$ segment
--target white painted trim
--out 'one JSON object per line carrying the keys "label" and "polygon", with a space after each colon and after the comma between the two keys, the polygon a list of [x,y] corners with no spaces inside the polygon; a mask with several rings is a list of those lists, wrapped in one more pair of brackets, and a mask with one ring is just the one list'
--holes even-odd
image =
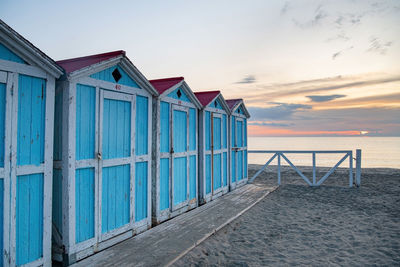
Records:
{"label": "white painted trim", "polygon": [[6,84],[7,82],[7,72],[1,71],[0,69],[0,83],[2,83]]}
{"label": "white painted trim", "polygon": [[45,79],[48,77],[47,76],[46,72],[34,66],[26,65],[26,64],[9,61],[4,60],[0,59],[0,69],[4,71],[19,73],[20,74],[32,76]]}

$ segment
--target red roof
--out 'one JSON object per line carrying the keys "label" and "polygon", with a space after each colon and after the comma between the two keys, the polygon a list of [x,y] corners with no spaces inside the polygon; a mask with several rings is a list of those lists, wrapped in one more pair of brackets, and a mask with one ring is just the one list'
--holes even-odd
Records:
{"label": "red roof", "polygon": [[214,99],[220,94],[220,91],[207,91],[203,92],[195,92],[195,94],[199,101],[203,106],[204,107],[206,106]]}
{"label": "red roof", "polygon": [[232,109],[238,102],[242,101],[242,99],[241,99],[230,99],[226,100],[227,104],[230,109],[231,111]]}
{"label": "red roof", "polygon": [[160,95],[167,90],[177,84],[183,80],[184,80],[184,77],[173,77],[169,78],[157,79],[149,80],[149,81],[152,85],[159,93]]}
{"label": "red roof", "polygon": [[66,73],[70,73],[75,71],[106,60],[123,55],[124,56],[126,55],[125,51],[121,50],[117,51],[116,51],[105,53],[81,57],[69,59],[57,61],[55,62],[60,66],[65,69]]}

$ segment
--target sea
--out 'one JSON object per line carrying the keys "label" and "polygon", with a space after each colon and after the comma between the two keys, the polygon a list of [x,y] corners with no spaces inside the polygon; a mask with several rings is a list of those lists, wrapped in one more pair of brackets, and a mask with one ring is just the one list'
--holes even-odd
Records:
{"label": "sea", "polygon": [[[362,168],[396,168],[400,169],[400,137],[375,137],[361,136],[359,137],[248,137],[248,149],[251,150],[352,150],[354,158],[356,149],[362,149]],[[323,167],[332,167],[342,158],[344,154],[316,154],[316,165]],[[312,158],[311,154],[285,154],[292,163],[297,166],[312,166]],[[248,153],[248,163],[253,164],[264,164],[274,154],[256,154]],[[348,167],[350,161],[346,160],[339,167]],[[276,165],[277,158],[270,165]],[[281,160],[282,165],[289,165],[282,160]]]}

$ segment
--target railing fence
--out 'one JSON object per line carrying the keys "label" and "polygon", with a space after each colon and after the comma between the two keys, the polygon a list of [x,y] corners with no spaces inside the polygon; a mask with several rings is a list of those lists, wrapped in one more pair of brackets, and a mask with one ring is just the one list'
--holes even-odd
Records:
{"label": "railing fence", "polygon": [[[291,151],[285,151],[253,150],[249,150],[248,153],[269,154],[274,154],[253,177],[249,181],[250,183],[253,182],[256,177],[277,157],[277,173],[278,185],[282,184],[281,183],[281,158],[287,162],[300,176],[309,186],[319,186],[348,158],[349,162],[349,187],[353,186],[353,150],[334,150],[306,151],[299,151],[295,150]],[[316,172],[316,154],[345,154],[322,178],[317,181]],[[312,180],[301,172],[284,154],[311,154],[312,158]],[[356,161],[355,184],[358,188],[361,183],[361,149],[356,149]]]}

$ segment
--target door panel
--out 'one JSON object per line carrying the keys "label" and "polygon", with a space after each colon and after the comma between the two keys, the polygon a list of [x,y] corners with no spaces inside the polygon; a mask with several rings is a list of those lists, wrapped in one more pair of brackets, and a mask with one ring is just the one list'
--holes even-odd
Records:
{"label": "door panel", "polygon": [[107,233],[130,223],[130,204],[131,200],[130,193],[131,185],[132,141],[132,117],[133,96],[119,93],[113,93],[105,91],[101,92],[102,110],[100,121],[101,135],[100,140],[101,153],[99,157],[99,163],[102,167],[101,172],[101,229],[101,233]]}
{"label": "door panel", "polygon": [[214,154],[213,159],[213,170],[214,180],[213,178],[214,186],[214,190],[221,188],[221,162],[222,164],[221,157],[221,153],[217,153],[219,154]]}
{"label": "door panel", "polygon": [[173,125],[172,129],[173,133],[173,142],[172,140],[173,145],[172,164],[173,162],[172,185],[172,210],[182,207],[188,203],[188,137],[188,109],[180,107],[174,107],[172,115],[173,116],[172,121]]}

